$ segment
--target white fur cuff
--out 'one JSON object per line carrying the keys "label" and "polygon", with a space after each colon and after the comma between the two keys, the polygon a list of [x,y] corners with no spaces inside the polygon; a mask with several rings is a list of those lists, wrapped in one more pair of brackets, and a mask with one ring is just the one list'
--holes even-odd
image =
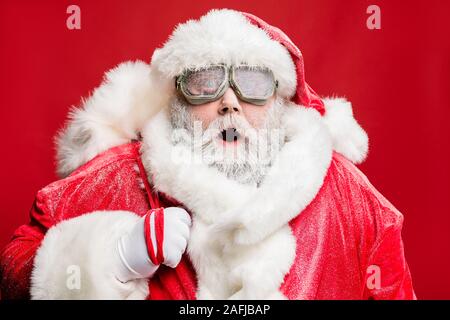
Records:
{"label": "white fur cuff", "polygon": [[36,255],[31,280],[31,287],[30,291],[32,299],[144,299],[148,294],[147,278],[123,283],[117,280],[116,276],[120,261],[117,252],[117,240],[135,225],[140,217],[133,213],[125,211],[97,211],[64,221],[49,229]]}

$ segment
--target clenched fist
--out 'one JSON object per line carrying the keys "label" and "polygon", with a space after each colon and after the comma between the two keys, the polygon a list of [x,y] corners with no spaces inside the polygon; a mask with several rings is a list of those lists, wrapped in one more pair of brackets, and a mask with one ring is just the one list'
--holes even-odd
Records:
{"label": "clenched fist", "polygon": [[186,249],[190,233],[191,219],[186,210],[176,207],[170,207],[151,210],[143,217],[138,221],[131,231],[120,238],[118,244],[118,253],[120,260],[119,267],[116,275],[119,280],[123,282],[135,279],[151,277],[158,268],[161,263],[173,268],[177,266],[180,261],[182,256]]}

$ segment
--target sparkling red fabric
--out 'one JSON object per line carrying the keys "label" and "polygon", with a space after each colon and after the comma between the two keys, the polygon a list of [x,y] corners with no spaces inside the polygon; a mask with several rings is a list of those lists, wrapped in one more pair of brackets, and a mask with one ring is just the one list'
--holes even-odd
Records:
{"label": "sparkling red fabric", "polygon": [[[405,259],[401,237],[402,215],[371,185],[360,171],[341,155],[335,153],[321,190],[308,207],[289,223],[297,241],[295,261],[280,287],[281,292],[290,299],[414,299],[415,295],[408,266]],[[98,156],[65,179],[54,182],[38,192],[30,214],[30,222],[18,228],[11,241],[2,252],[0,261],[2,298],[28,298],[33,259],[47,229],[63,220],[70,219],[95,210],[130,210],[142,216],[151,208],[147,192],[139,187],[138,178],[145,178],[142,174],[134,172],[133,166],[139,161],[139,143],[130,143],[113,148]],[[173,269],[163,265],[149,281],[149,299],[195,299],[196,285],[196,276],[189,257],[185,254],[177,267]],[[367,271],[369,266],[377,266],[381,272],[381,287],[372,289],[366,285],[369,275]],[[160,194],[158,199],[161,207],[178,206],[182,205],[168,195]]]}
{"label": "sparkling red fabric", "polygon": [[296,93],[291,99],[294,103],[302,105],[306,107],[310,107],[314,108],[322,114],[320,115],[324,115],[325,111],[324,103],[323,102],[315,91],[307,84],[305,80],[304,63],[302,54],[299,49],[282,30],[269,24],[260,18],[252,14],[243,12],[241,13],[253,24],[264,30],[272,39],[277,41],[283,45],[288,50],[296,68],[297,84]]}

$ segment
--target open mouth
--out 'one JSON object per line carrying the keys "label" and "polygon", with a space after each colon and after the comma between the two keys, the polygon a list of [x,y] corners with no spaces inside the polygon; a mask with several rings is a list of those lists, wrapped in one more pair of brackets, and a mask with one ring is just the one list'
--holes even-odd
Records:
{"label": "open mouth", "polygon": [[236,128],[227,128],[229,129],[222,130],[219,136],[224,142],[235,142],[239,140],[241,136],[237,130]]}

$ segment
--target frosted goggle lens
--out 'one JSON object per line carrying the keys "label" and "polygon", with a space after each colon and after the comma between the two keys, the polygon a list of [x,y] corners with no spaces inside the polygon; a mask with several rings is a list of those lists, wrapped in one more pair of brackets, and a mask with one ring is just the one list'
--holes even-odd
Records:
{"label": "frosted goggle lens", "polygon": [[226,74],[224,68],[218,67],[210,67],[212,68],[197,70],[199,71],[189,71],[185,78],[185,87],[188,93],[193,96],[212,96],[217,93],[224,81]]}

